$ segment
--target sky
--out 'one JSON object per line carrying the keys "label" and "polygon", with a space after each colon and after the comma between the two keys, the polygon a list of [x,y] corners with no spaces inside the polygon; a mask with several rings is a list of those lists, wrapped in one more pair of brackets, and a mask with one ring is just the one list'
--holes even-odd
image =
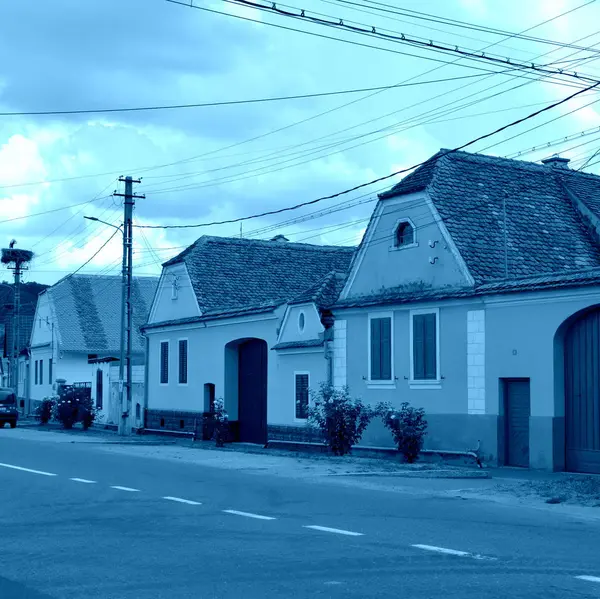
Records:
{"label": "sky", "polygon": [[[505,64],[471,60],[408,44],[360,35],[219,0],[186,0],[187,6],[162,0],[107,0],[100,2],[18,0],[0,4],[0,181],[0,245],[12,240],[35,255],[24,280],[51,284],[83,266],[79,272],[118,275],[122,242],[113,227],[83,218],[90,215],[117,227],[123,220],[120,176],[138,177],[135,225],[166,226],[211,223],[275,210],[337,193],[423,161],[442,148],[454,148],[568,96],[600,75],[600,0],[381,0],[288,0],[281,8],[363,27],[500,58],[546,65],[547,69],[576,71],[587,80],[514,69]],[[268,239],[281,233],[291,241],[348,246],[359,243],[379,192],[398,182],[400,176],[294,211],[228,224],[182,229],[134,228],[134,264],[136,275],[159,275],[160,265],[204,234]],[[558,152],[578,168],[600,148],[600,91],[592,91],[470,147],[470,151],[537,161]],[[16,115],[7,113],[95,110],[238,101],[373,88],[389,89],[288,100],[160,110],[54,115]],[[535,40],[509,36],[526,30]],[[588,172],[600,172],[591,159]],[[481,26],[501,32],[480,31]]]}

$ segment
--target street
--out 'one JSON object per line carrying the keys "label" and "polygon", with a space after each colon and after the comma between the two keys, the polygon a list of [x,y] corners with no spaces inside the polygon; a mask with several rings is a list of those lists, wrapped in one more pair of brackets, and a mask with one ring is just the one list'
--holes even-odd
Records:
{"label": "street", "polygon": [[600,597],[600,524],[553,516],[546,512],[469,500],[405,495],[339,485],[334,482],[305,482],[259,473],[250,473],[113,453],[94,443],[53,443],[1,429],[0,434],[0,500],[2,507],[2,566],[0,570],[1,599],[72,599],[85,597],[106,599],[318,597],[347,598],[380,597],[557,597]]}

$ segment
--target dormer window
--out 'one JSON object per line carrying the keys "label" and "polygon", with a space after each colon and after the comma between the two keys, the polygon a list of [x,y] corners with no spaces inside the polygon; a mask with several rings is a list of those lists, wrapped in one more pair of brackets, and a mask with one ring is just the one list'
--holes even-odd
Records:
{"label": "dormer window", "polygon": [[415,233],[414,226],[407,220],[403,220],[405,221],[400,221],[397,225],[395,232],[394,246],[397,248],[401,248],[409,246],[415,245]]}

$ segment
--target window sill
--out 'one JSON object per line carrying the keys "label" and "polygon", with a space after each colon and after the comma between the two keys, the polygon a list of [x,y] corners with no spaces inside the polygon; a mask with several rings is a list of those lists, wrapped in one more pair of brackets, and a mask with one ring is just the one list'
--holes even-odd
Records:
{"label": "window sill", "polygon": [[396,389],[396,383],[393,381],[385,382],[387,381],[367,381],[367,389],[389,389],[391,390]]}
{"label": "window sill", "polygon": [[442,389],[442,382],[439,380],[409,380],[409,389],[422,389],[427,390],[438,389]]}
{"label": "window sill", "polygon": [[420,243],[416,242],[414,243],[398,246],[394,246],[396,245],[389,246],[389,251],[399,251],[407,249],[414,248],[419,246],[419,244]]}

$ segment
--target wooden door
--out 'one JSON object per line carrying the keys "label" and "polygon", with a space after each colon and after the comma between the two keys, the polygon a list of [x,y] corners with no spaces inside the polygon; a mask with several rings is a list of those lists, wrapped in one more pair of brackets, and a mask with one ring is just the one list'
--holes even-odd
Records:
{"label": "wooden door", "polygon": [[529,467],[529,429],[530,407],[530,379],[507,379],[504,384],[506,435],[506,464],[510,466]]}
{"label": "wooden door", "polygon": [[267,343],[261,340],[254,339],[243,343],[239,346],[238,390],[239,412],[239,441],[264,444],[267,440]]}
{"label": "wooden door", "polygon": [[600,310],[595,310],[586,314],[572,325],[566,334],[564,350],[565,360],[565,395],[566,469],[575,472],[600,473]]}
{"label": "wooden door", "polygon": [[101,369],[97,369],[96,374],[96,408],[101,409],[103,408],[103,372]]}

